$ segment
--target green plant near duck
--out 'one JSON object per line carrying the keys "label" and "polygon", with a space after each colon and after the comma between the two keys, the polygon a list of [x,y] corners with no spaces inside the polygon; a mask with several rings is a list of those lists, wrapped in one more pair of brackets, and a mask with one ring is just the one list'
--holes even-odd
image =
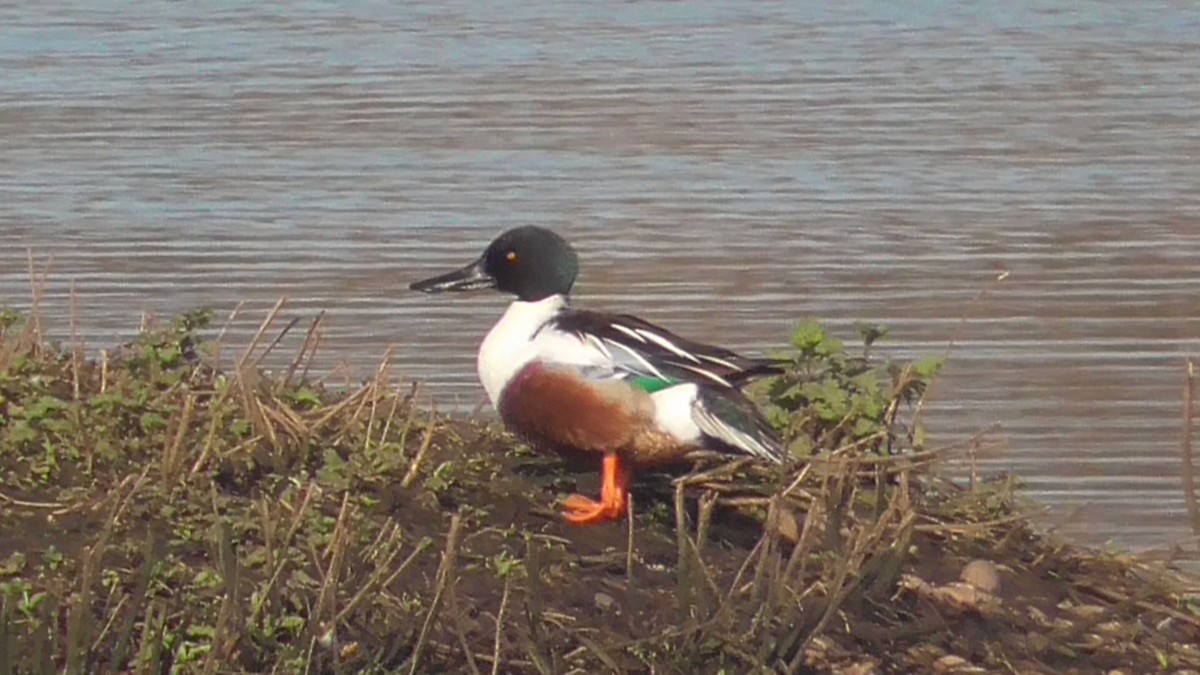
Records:
{"label": "green plant near duck", "polygon": [[871,353],[887,331],[877,326],[861,326],[862,352],[852,354],[843,342],[814,321],[805,321],[793,331],[790,350],[777,355],[784,367],[783,374],[764,382],[768,418],[784,435],[794,454],[801,457],[851,447],[883,453],[895,453],[923,447],[924,432],[919,416],[919,401],[945,363],[943,356],[907,361],[888,358],[879,361]]}

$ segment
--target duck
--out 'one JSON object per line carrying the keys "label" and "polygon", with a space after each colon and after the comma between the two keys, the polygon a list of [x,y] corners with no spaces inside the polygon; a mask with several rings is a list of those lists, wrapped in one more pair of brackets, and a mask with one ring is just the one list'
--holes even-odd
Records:
{"label": "duck", "polygon": [[466,292],[493,288],[514,298],[481,343],[476,360],[479,381],[506,428],[539,451],[599,459],[601,475],[599,500],[573,493],[562,501],[562,517],[571,524],[588,525],[623,519],[626,512],[630,483],[635,469],[682,462],[698,451],[720,451],[780,465],[788,460],[785,448],[762,412],[741,390],[752,380],[780,372],[775,360],[748,357],[725,348],[689,340],[636,316],[575,308],[568,301],[579,272],[579,258],[572,245],[551,229],[530,225],[506,230],[491,242],[480,257],[460,269],[409,284],[411,290],[427,293]]}

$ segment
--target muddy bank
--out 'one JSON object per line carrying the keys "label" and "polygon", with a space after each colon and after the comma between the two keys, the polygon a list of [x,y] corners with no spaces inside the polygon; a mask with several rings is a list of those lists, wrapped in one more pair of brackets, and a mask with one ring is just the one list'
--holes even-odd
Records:
{"label": "muddy bank", "polygon": [[942,478],[938,467],[968,448],[926,446],[911,412],[933,364],[870,364],[811,327],[794,335],[795,369],[759,393],[804,460],[784,472],[715,456],[669,471],[639,474],[629,522],[585,528],[567,526],[556,516],[556,501],[569,492],[597,490],[594,471],[535,454],[492,425],[436,415],[414,386],[394,381],[386,364],[361,386],[334,389],[302,377],[319,331],[296,330],[294,367],[268,375],[254,367],[281,329],[269,320],[256,343],[235,350],[208,343],[207,315],[182,317],[96,359],[43,343],[34,322],[6,314],[0,360],[0,672],[632,672],[1181,672],[1200,667],[1200,600],[1196,582],[1124,555],[1077,548],[1036,533],[1007,480],[964,488]]}

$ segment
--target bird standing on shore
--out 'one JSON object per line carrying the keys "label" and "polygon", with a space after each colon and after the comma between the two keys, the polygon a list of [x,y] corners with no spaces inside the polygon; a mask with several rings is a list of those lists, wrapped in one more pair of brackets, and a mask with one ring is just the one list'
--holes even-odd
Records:
{"label": "bird standing on shore", "polygon": [[567,298],[578,274],[578,257],[570,245],[554,232],[534,225],[507,230],[491,243],[480,258],[461,269],[411,284],[411,289],[430,293],[467,291],[492,288],[517,297],[486,336],[478,352],[477,371],[484,388],[506,427],[539,449],[568,454],[590,454],[601,458],[602,482],[600,501],[574,494],[563,501],[565,520],[580,525],[619,519],[624,511],[633,468],[677,461],[696,450],[709,449],[748,455],[772,462],[783,462],[786,454],[769,423],[739,389],[751,379],[776,372],[773,362],[745,357],[726,349],[687,340],[640,318],[571,308]]}

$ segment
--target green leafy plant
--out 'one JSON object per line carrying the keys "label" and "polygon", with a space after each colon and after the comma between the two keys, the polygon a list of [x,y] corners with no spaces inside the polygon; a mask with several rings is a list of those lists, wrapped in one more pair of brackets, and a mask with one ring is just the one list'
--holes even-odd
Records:
{"label": "green leafy plant", "polygon": [[862,326],[859,331],[863,346],[861,354],[850,354],[842,341],[834,337],[816,322],[803,322],[795,330],[792,337],[792,350],[779,356],[784,366],[784,373],[767,384],[768,417],[784,434],[795,454],[803,456],[854,446],[871,451],[892,453],[920,447],[922,436],[915,410],[916,404],[945,362],[939,357],[908,361],[872,358],[872,348],[887,332],[877,326]]}

